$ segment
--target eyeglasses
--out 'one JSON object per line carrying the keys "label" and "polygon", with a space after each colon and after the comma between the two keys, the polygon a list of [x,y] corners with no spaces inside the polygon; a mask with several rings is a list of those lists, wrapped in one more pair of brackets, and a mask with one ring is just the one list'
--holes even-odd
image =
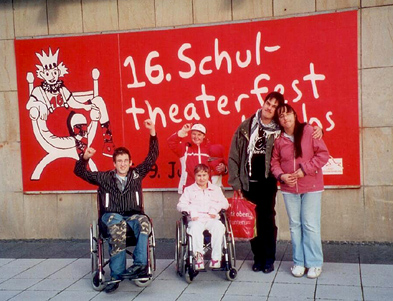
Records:
{"label": "eyeglasses", "polygon": [[279,115],[279,119],[283,119],[292,114],[294,114],[294,112],[287,112],[289,113],[284,113]]}

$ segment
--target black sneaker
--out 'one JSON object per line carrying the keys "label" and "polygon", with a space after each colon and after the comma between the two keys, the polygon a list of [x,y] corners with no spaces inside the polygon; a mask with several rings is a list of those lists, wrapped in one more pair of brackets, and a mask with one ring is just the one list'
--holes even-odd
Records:
{"label": "black sneaker", "polygon": [[272,273],[270,272],[274,271],[274,264],[265,264],[264,268],[263,266],[262,272],[267,274],[268,273]]}
{"label": "black sneaker", "polygon": [[146,266],[144,265],[133,265],[124,272],[121,276],[124,279],[135,279],[139,277],[141,275],[145,275],[146,273]]}
{"label": "black sneaker", "polygon": [[254,272],[258,272],[262,270],[262,264],[259,262],[254,262],[253,267],[252,265],[252,269]]}
{"label": "black sneaker", "polygon": [[118,289],[120,281],[116,281],[115,279],[111,279],[113,280],[109,282],[109,283],[105,288],[105,292],[107,293],[111,293]]}

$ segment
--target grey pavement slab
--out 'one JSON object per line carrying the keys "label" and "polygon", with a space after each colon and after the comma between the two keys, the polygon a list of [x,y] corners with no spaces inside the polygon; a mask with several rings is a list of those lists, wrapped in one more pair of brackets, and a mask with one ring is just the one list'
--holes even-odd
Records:
{"label": "grey pavement slab", "polygon": [[[198,275],[190,285],[184,279],[176,274],[173,259],[157,259],[157,268],[154,279],[148,287],[138,287],[131,281],[126,280],[120,283],[119,289],[114,293],[109,295],[104,292],[97,292],[92,289],[89,276],[90,262],[88,258],[73,259],[28,259],[0,260],[4,272],[7,265],[18,269],[18,273],[10,273],[7,277],[3,276],[0,282],[0,300],[133,300],[279,300],[392,300],[393,292],[392,278],[393,274],[393,265],[386,264],[338,263],[324,263],[322,275],[317,279],[309,279],[305,276],[297,279],[290,274],[291,261],[277,261],[275,265],[276,269],[271,274],[256,273],[251,270],[252,260],[238,260],[238,277],[233,281],[228,281],[225,277],[225,272],[208,270]],[[43,272],[45,267],[50,267],[47,272]]]}
{"label": "grey pavement slab", "polygon": [[[207,270],[196,277],[191,284],[186,283],[185,278],[177,275],[173,258],[174,250],[174,240],[157,240],[156,255],[158,259],[152,283],[147,287],[138,287],[131,281],[126,280],[120,283],[119,289],[112,294],[94,291],[91,285],[90,274],[89,241],[72,240],[62,241],[53,240],[33,241],[0,241],[0,301],[7,300],[95,300],[220,300],[224,301],[239,300],[374,300],[382,301],[393,300],[393,248],[391,244],[334,243],[328,242],[323,243],[325,261],[322,274],[318,279],[309,279],[305,276],[298,278],[293,277],[290,273],[292,252],[290,242],[280,241],[277,245],[277,258],[274,271],[270,274],[256,273],[252,271],[253,258],[248,241],[236,243],[238,277],[233,281],[228,281],[225,276],[225,272]],[[109,275],[109,268],[105,267],[106,275]],[[128,258],[127,265],[132,264],[132,260]]]}

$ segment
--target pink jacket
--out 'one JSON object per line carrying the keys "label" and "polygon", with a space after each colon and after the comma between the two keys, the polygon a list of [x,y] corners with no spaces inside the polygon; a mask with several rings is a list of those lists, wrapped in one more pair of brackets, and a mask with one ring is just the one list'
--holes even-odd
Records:
{"label": "pink jacket", "polygon": [[[180,212],[186,211],[189,214],[191,218],[198,217],[198,221],[205,221],[211,219],[210,214],[218,214],[223,209],[227,209],[229,206],[228,202],[223,193],[221,188],[208,182],[208,187],[203,190],[195,183],[185,188],[184,192],[181,196],[177,205],[177,210]],[[217,215],[216,219],[220,218]]]}
{"label": "pink jacket", "polygon": [[281,190],[284,192],[295,193],[297,194],[316,191],[322,191],[324,187],[322,168],[328,161],[329,157],[329,153],[324,141],[312,138],[313,127],[309,125],[305,125],[301,144],[302,150],[302,156],[295,159],[294,154],[295,151],[293,142],[282,134],[276,141],[275,140],[271,162],[271,170],[274,176],[278,179],[283,174],[292,173],[298,169],[301,168],[305,176],[298,179],[297,183],[294,187],[290,187],[284,183],[281,183]]}

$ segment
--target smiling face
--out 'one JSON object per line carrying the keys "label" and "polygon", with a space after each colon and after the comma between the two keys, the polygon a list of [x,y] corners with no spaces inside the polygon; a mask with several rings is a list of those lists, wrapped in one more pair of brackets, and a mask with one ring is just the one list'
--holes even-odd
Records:
{"label": "smiling face", "polygon": [[207,188],[208,183],[209,179],[209,173],[207,171],[201,170],[195,174],[195,180],[197,185],[202,189]]}
{"label": "smiling face", "polygon": [[296,116],[294,112],[295,111],[289,110],[285,107],[283,107],[279,109],[278,114],[279,121],[284,130],[287,134],[292,134],[294,130],[295,126]]}
{"label": "smiling face", "polygon": [[40,72],[41,77],[50,85],[56,84],[59,78],[60,74],[59,70],[56,66],[55,68],[49,69],[44,69],[44,70]]}
{"label": "smiling face", "polygon": [[192,131],[191,132],[191,139],[194,144],[199,145],[202,143],[205,137],[205,133],[204,135],[203,133],[199,131],[194,130]]}
{"label": "smiling face", "polygon": [[275,112],[279,104],[279,103],[276,98],[268,98],[264,103],[262,107],[262,111],[261,118],[263,123],[266,124],[270,123],[273,119]]}
{"label": "smiling face", "polygon": [[123,177],[126,176],[132,164],[132,162],[129,157],[128,154],[121,154],[117,155],[115,160],[114,162],[114,166],[118,175]]}

